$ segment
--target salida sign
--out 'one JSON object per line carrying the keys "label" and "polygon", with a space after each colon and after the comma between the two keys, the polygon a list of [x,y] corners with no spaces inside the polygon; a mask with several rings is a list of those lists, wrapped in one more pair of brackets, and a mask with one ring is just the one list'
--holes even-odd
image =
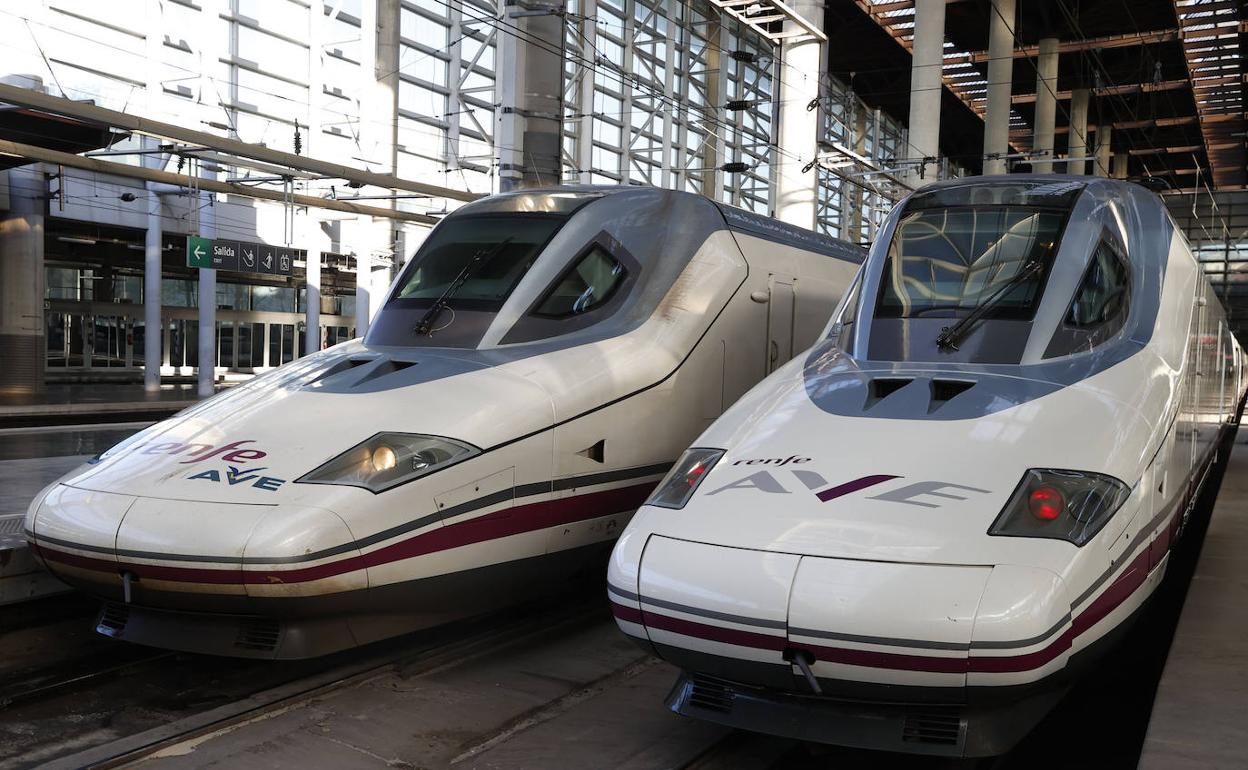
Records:
{"label": "salida sign", "polygon": [[187,267],[193,267],[284,276],[291,276],[294,260],[305,258],[305,251],[255,242],[204,238],[197,236],[187,236]]}

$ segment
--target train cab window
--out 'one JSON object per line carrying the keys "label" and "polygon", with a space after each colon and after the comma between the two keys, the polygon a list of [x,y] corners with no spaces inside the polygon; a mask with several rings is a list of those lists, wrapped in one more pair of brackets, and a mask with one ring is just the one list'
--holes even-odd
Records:
{"label": "train cab window", "polygon": [[1057,207],[1014,204],[1012,197],[1008,203],[995,200],[943,206],[909,205],[898,221],[879,275],[879,284],[870,314],[866,357],[875,360],[910,361],[956,361],[970,363],[1019,363],[1054,260],[1069,211]]}
{"label": "train cab window", "polygon": [[564,318],[583,314],[603,305],[607,302],[625,277],[626,271],[623,265],[606,251],[602,246],[595,244],[558,280],[533,312],[538,316],[548,318]]}
{"label": "train cab window", "polygon": [[407,269],[394,298],[418,304],[433,302],[454,286],[454,308],[494,311],[499,309],[550,239],[566,220],[562,215],[525,214],[472,216],[452,219],[435,229]]}
{"label": "train cab window", "polygon": [[1096,248],[1064,318],[1045,351],[1046,358],[1065,355],[1091,348],[1110,338],[1121,329],[1127,318],[1130,298],[1130,275],[1128,267],[1118,250],[1107,241],[1101,241]]}
{"label": "train cab window", "polygon": [[[1062,212],[1020,207],[966,207],[918,210],[907,214],[899,223],[885,263],[875,317],[908,318],[930,315],[955,318],[1000,291],[1005,293],[994,302],[993,318],[1029,319],[1034,314],[1064,219]],[[1032,262],[1039,262],[1044,269],[1033,271],[1021,280],[1014,280]]]}

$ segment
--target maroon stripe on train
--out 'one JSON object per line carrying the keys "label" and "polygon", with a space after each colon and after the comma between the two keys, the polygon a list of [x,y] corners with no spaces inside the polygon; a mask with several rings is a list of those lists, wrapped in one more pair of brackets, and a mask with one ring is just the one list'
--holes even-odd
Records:
{"label": "maroon stripe on train", "polygon": [[767,650],[782,651],[788,646],[786,637],[751,632],[700,623],[642,610],[641,614],[645,627],[665,630],[684,635],[707,639],[718,642]]}
{"label": "maroon stripe on train", "polygon": [[611,601],[611,609],[614,616],[618,619],[632,623],[644,625],[644,621],[642,613],[639,609]]}
{"label": "maroon stripe on train", "polygon": [[813,645],[806,642],[790,643],[784,638],[691,622],[649,611],[638,612],[613,602],[613,610],[618,618],[622,616],[615,606],[634,614],[625,619],[636,623],[635,616],[640,613],[646,626],[713,641],[765,650],[782,650],[789,646],[810,651],[817,661],[866,667],[941,673],[1010,673],[1027,671],[1042,667],[1070,649],[1074,640],[1127,600],[1143,583],[1149,571],[1149,551],[1145,548],[1112,584],[1072,622],[1072,626],[1046,647],[1040,650],[1020,655],[956,657],[939,657]]}
{"label": "maroon stripe on train", "polygon": [[651,482],[626,487],[516,506],[487,514],[469,520],[435,528],[368,553],[351,556],[321,565],[287,570],[246,570],[242,568],[201,568],[143,564],[87,557],[42,546],[35,546],[38,552],[49,560],[87,569],[115,573],[123,570],[131,572],[137,577],[168,581],[226,585],[255,584],[263,585],[299,583],[322,579],[440,551],[636,509],[642,504],[654,487]]}

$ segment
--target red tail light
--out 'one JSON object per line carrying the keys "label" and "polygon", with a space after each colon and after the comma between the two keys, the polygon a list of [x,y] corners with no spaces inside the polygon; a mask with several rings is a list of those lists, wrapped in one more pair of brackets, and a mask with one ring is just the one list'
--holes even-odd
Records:
{"label": "red tail light", "polygon": [[1039,487],[1031,491],[1028,502],[1030,511],[1036,518],[1047,521],[1056,520],[1061,514],[1065,505],[1065,500],[1059,491],[1052,487]]}

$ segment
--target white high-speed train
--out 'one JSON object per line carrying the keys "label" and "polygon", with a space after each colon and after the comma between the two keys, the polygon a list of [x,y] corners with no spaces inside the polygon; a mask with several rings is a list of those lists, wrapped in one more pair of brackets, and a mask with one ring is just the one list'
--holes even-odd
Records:
{"label": "white high-speed train", "polygon": [[830,743],[922,753],[985,756],[1007,751],[1053,704],[1084,663],[1096,659],[1157,586],[1224,435],[1237,424],[1245,390],[1244,356],[1187,244],[1157,195],[1131,183],[1083,177],[1012,176],[958,180],[923,188],[895,207],[822,341],[759,384],[700,436],[638,513],[616,545],[609,567],[609,598],[622,631],[684,671],[667,703],[679,713],[753,730]]}
{"label": "white high-speed train", "polygon": [[454,618],[529,595],[544,583],[604,561],[611,542],[685,446],[743,392],[815,340],[865,257],[863,249],[685,193],[638,187],[585,187],[502,194],[462,207],[437,226],[397,279],[365,338],[308,356],[156,424],[54,483],[32,503],[24,525],[32,550],[61,579],[107,600],[97,630],[115,637],[157,646],[222,654],[287,658],[317,655]]}

